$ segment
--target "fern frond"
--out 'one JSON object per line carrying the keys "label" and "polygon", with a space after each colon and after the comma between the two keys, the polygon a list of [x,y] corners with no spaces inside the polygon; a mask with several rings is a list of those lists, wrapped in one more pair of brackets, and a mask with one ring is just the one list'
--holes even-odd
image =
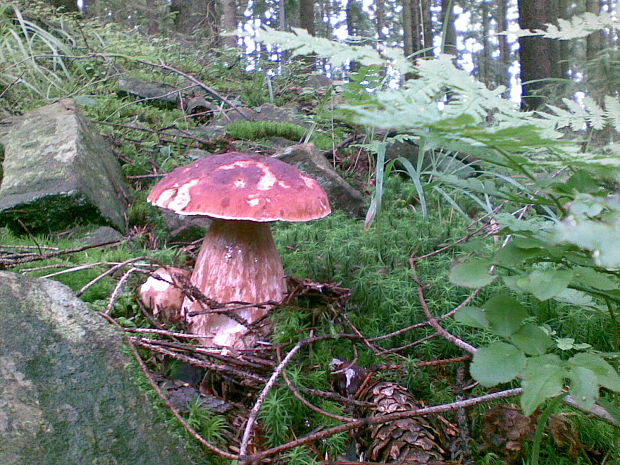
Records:
{"label": "fern frond", "polygon": [[251,36],[257,41],[269,45],[276,45],[283,50],[291,51],[294,56],[314,54],[319,57],[327,60],[334,67],[341,68],[353,61],[359,62],[363,66],[378,65],[382,67],[393,69],[399,73],[404,74],[412,70],[412,65],[405,56],[401,48],[387,47],[380,52],[368,45],[352,45],[323,38],[311,36],[305,29],[297,28],[292,28],[293,33],[280,31],[265,27],[255,34],[249,33],[244,35]]}
{"label": "fern frond", "polygon": [[569,127],[574,131],[582,130],[587,127],[597,130],[601,130],[608,125],[612,127],[617,131],[620,131],[620,102],[617,97],[606,96],[604,100],[604,109],[593,99],[587,96],[584,97],[582,105],[572,100],[564,98],[562,101],[568,109],[563,109],[557,106],[548,105],[548,108],[554,113],[542,113],[542,116],[554,124],[557,129]]}
{"label": "fern frond", "polygon": [[605,96],[604,100],[606,111],[607,109],[606,115],[612,125],[616,131],[620,132],[620,99],[610,96]]}
{"label": "fern frond", "polygon": [[610,13],[595,14],[587,12],[582,15],[575,16],[569,19],[558,19],[558,25],[550,24],[545,24],[545,29],[537,29],[533,30],[525,29],[520,29],[516,31],[511,31],[510,34],[515,34],[519,37],[538,36],[550,39],[565,40],[571,40],[586,37],[592,33],[600,30],[613,29],[620,30],[620,20]]}

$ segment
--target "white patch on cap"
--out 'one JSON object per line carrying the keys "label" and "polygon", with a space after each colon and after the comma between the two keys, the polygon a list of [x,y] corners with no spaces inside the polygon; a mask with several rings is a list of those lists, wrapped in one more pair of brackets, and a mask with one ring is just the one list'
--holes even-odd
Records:
{"label": "white patch on cap", "polygon": [[249,160],[240,160],[242,161],[237,161],[227,164],[219,166],[216,170],[229,170],[233,169],[237,167],[246,168],[254,163],[253,161]]}
{"label": "white patch on cap", "polygon": [[194,179],[179,187],[175,195],[165,207],[171,210],[176,211],[181,211],[188,205],[191,200],[190,189],[194,186],[199,183],[199,179]]}
{"label": "white patch on cap", "polygon": [[271,171],[267,165],[261,164],[260,168],[263,172],[263,176],[259,180],[257,184],[257,189],[262,191],[271,189],[273,187],[277,180],[275,176]]}
{"label": "white patch on cap", "polygon": [[176,193],[177,189],[173,188],[163,191],[154,203],[158,206],[165,207],[166,207],[169,201],[173,198]]}
{"label": "white patch on cap", "polygon": [[249,194],[246,201],[248,205],[252,207],[256,207],[260,202],[260,194],[256,193],[252,194]]}

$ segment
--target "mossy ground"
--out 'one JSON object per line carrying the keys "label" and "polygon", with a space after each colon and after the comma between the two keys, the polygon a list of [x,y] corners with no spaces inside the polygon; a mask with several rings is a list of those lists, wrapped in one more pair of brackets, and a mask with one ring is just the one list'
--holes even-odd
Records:
{"label": "mossy ground", "polygon": [[[339,283],[353,292],[345,314],[366,337],[376,337],[425,320],[408,260],[412,256],[428,253],[461,237],[469,220],[454,214],[438,199],[429,199],[429,219],[422,218],[411,186],[393,178],[389,183],[383,211],[373,227],[365,230],[362,222],[337,212],[327,218],[307,223],[275,224],[273,230],[287,274],[318,282]],[[313,308],[302,300],[295,306],[278,309],[273,316],[275,323],[273,341],[280,344],[291,343],[311,335],[330,334],[335,338],[314,345],[296,356],[287,371],[295,384],[317,389],[330,389],[329,362],[334,358],[351,361],[356,356],[351,341],[337,338],[337,334],[351,331],[330,308]],[[415,396],[429,405],[453,401],[455,367],[435,368],[415,368],[416,362],[459,356],[461,352],[443,339],[434,338],[399,353],[404,357],[387,358],[402,369],[382,372],[377,376],[406,385]],[[176,248],[145,249],[139,241],[110,249],[93,249],[40,262],[35,266],[101,264],[94,267],[53,277],[76,291],[110,267],[105,263],[120,262],[135,257],[146,257],[164,263],[182,263],[183,257]],[[268,444],[273,445],[291,438],[290,434],[302,435],[316,428],[333,426],[335,422],[309,410],[298,402],[286,388],[276,388],[270,394],[259,418],[269,433],[266,438]],[[447,275],[452,260],[467,253],[466,245],[418,262],[416,271],[419,279],[429,286],[425,293],[431,311],[437,316],[447,312],[467,297],[469,291],[448,284]],[[603,329],[607,323],[606,315],[571,307],[570,312],[559,311],[558,304],[550,303],[541,308],[530,305],[532,317],[558,315],[551,325],[561,336],[579,327],[580,341],[605,346]],[[611,428],[571,411],[570,417],[584,443],[600,451],[610,450],[617,440]],[[116,303],[113,313],[124,325],[149,325],[137,307],[132,290],[143,278],[135,276]],[[96,309],[104,309],[118,278],[119,274],[102,279],[81,297]],[[445,327],[475,346],[490,341],[489,335],[448,320]],[[417,329],[376,344],[386,349],[400,347],[432,333],[429,329]],[[357,344],[358,365],[366,367],[387,361],[376,356],[362,345]],[[38,245],[70,248],[80,246],[76,240],[37,236]],[[347,435],[337,435],[323,443],[322,447],[334,453],[343,449],[348,442]],[[32,240],[16,237],[4,228],[0,233],[0,244],[33,244]],[[543,443],[542,456],[554,457],[554,463],[569,463],[555,450],[551,439]],[[323,409],[342,414],[342,405],[319,398],[309,398]],[[207,431],[216,417],[205,418],[198,411],[194,415]],[[490,455],[482,454],[480,463],[501,464]],[[491,238],[478,242],[477,247],[495,247]],[[34,276],[47,274],[56,270],[43,270],[29,273]],[[291,451],[292,462],[303,459]],[[35,264],[25,264],[17,269],[30,268]],[[469,394],[483,393],[478,387]],[[485,406],[475,410],[482,415]],[[480,295],[478,301],[483,302],[486,295]]]}
{"label": "mossy ground", "polygon": [[[461,237],[469,220],[458,215],[439,198],[428,198],[429,218],[422,218],[414,187],[393,176],[387,184],[383,211],[373,227],[365,231],[362,221],[339,213],[311,223],[274,225],[274,235],[287,273],[301,278],[339,284],[353,291],[346,315],[366,337],[379,336],[425,320],[409,264],[409,257],[428,253]],[[216,152],[236,148],[232,135],[251,140],[277,134],[257,133],[232,134],[207,146],[193,139],[150,132],[161,128],[188,129],[197,125],[177,109],[166,109],[120,97],[100,60],[95,59],[79,69],[93,80],[83,89],[93,101],[83,109],[114,146],[127,177],[140,176],[156,171],[162,174],[191,161],[185,154],[189,148],[205,148]],[[304,75],[292,69],[267,83],[262,73],[245,73],[243,60],[218,51],[213,54],[182,50],[167,41],[145,41],[114,28],[87,30],[107,41],[107,51],[130,56],[150,56],[153,63],[162,59],[224,93],[234,94],[241,104],[254,107],[270,101],[278,105],[292,103],[314,108],[308,116],[319,126],[310,136],[325,150],[349,135],[334,122],[334,113],[326,109],[327,99],[308,93],[297,95],[287,89],[302,85]],[[26,273],[40,277],[64,269],[90,264],[94,266],[53,276],[76,291],[118,262],[140,257],[166,264],[183,264],[184,258],[179,248],[165,246],[166,235],[160,213],[144,201],[153,179],[132,178],[133,197],[128,216],[133,231],[142,230],[131,242],[112,248],[94,249],[21,265],[13,270],[24,273],[28,267],[61,266]],[[291,343],[313,334],[327,334],[335,337],[299,353],[287,370],[293,382],[312,388],[330,389],[329,361],[335,357],[350,361],[355,357],[352,342],[335,336],[350,331],[330,308],[317,309],[302,300],[295,306],[278,309],[274,315],[274,343]],[[406,385],[417,398],[430,405],[454,400],[455,367],[435,368],[415,368],[416,362],[462,355],[458,349],[438,337],[401,352],[402,358],[391,359],[403,369],[379,373],[381,377]],[[519,295],[534,319],[548,322],[561,338],[579,333],[579,340],[602,350],[611,350],[608,334],[609,317],[604,313],[550,301],[541,304]],[[287,389],[277,387],[269,395],[260,415],[266,443],[273,445],[312,430],[332,426],[335,422],[304,408]],[[447,276],[452,261],[475,249],[496,247],[491,237],[467,244],[417,263],[418,278],[429,287],[424,291],[433,315],[440,315],[456,306],[468,295],[468,291],[449,284]],[[618,436],[611,427],[571,411],[570,419],[584,444],[605,453],[619,446]],[[134,291],[144,277],[133,275],[111,312],[124,325],[149,326],[136,304]],[[67,249],[81,246],[78,230],[71,236],[36,235],[35,241],[0,228],[0,245],[14,244],[49,246]],[[80,297],[97,310],[104,309],[122,271],[99,281]],[[118,58],[132,76],[178,85],[180,80],[170,74],[129,60]],[[476,346],[492,340],[489,334],[446,320],[445,328]],[[541,455],[545,464],[590,463],[584,458],[570,459],[546,437]],[[430,334],[429,329],[418,329],[377,343],[386,349],[400,347]],[[282,461],[291,465],[314,463],[306,448],[298,448],[288,452]],[[333,453],[343,450],[350,439],[345,433],[328,439],[318,446]],[[209,431],[220,419],[195,411],[189,416],[201,431]],[[357,364],[366,367],[383,361],[359,344]],[[342,414],[342,405],[312,396],[308,399],[325,410]],[[358,149],[340,151],[343,167],[357,166]],[[490,454],[476,453],[476,463],[499,465],[502,461]],[[480,430],[479,418],[486,406],[472,410],[474,443]],[[21,98],[20,109],[39,107],[40,99]],[[288,127],[288,136],[310,135]],[[490,287],[477,298],[480,303],[494,289]],[[482,394],[482,388],[474,388],[468,395]],[[466,209],[468,200],[456,199]],[[136,379],[145,381],[136,368]],[[156,240],[158,248],[147,247]],[[277,133],[285,129],[267,128]],[[613,453],[606,463],[612,464]]]}

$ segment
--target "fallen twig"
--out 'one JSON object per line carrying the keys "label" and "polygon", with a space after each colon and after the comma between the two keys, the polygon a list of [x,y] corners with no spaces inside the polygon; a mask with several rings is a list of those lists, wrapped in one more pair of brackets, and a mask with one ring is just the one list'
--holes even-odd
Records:
{"label": "fallen twig", "polygon": [[0,267],[13,267],[23,263],[26,263],[39,260],[44,260],[64,255],[80,252],[94,248],[112,245],[117,245],[126,241],[126,238],[121,240],[109,241],[101,243],[82,246],[80,247],[55,251],[32,256],[27,256],[22,258],[8,259],[0,259]]}
{"label": "fallen twig", "polygon": [[301,340],[291,349],[285,357],[278,365],[265,385],[258,397],[253,407],[250,412],[242,438],[239,451],[240,465],[248,462],[246,460],[247,449],[255,421],[258,414],[267,395],[277,380],[280,374],[286,365],[299,350],[303,345]]}
{"label": "fallen twig", "polygon": [[470,407],[479,404],[516,396],[522,393],[522,388],[515,388],[451,403],[402,412],[398,412],[391,414],[364,418],[316,432],[287,443],[277,446],[247,457],[246,463],[257,462],[266,458],[304,444],[326,438],[335,434],[356,429],[361,427],[368,426],[380,423],[384,423],[417,416],[432,415],[457,409]]}
{"label": "fallen twig", "polygon": [[[91,287],[102,279],[112,274],[121,268],[134,262],[142,260],[148,260],[148,257],[141,256],[129,259],[123,262],[116,264],[106,271],[102,273],[93,279],[76,292],[76,296],[79,297]],[[146,273],[145,271],[135,268],[136,272]]]}
{"label": "fallen twig", "polygon": [[[175,417],[188,432],[191,436],[214,453],[231,460],[237,460],[238,456],[225,451],[207,441],[190,426],[187,422],[171,404],[161,390],[159,386],[152,378],[148,369],[139,354],[130,337],[128,337],[129,343],[130,341],[129,347],[136,361],[150,384],[162,401]],[[98,313],[104,318],[117,327],[122,329],[118,323],[114,319],[103,313]]]}
{"label": "fallen twig", "polygon": [[[282,375],[289,389],[294,396],[296,398],[304,405],[311,410],[324,416],[338,420],[344,422],[348,422],[356,420],[350,417],[346,417],[331,413],[324,410],[314,405],[308,401],[301,395],[297,389],[290,380],[287,374],[286,375],[286,370],[282,370]],[[281,363],[281,352],[279,346],[276,350],[278,357],[279,362]]]}

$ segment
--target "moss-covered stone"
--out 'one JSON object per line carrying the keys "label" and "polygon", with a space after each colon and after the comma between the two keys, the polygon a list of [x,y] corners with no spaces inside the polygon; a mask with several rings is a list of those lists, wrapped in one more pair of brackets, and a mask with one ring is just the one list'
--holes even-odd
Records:
{"label": "moss-covered stone", "polygon": [[128,360],[122,353],[123,345],[121,337],[100,317],[91,311],[64,286],[55,282],[25,277],[0,271],[0,341],[0,377],[3,381],[0,387],[0,464],[5,465],[119,464],[146,465],[188,465],[196,462],[177,437],[168,430],[157,417],[144,393],[139,390],[126,368]]}
{"label": "moss-covered stone", "polygon": [[50,231],[62,229],[77,224],[91,222],[111,225],[123,231],[126,225],[125,212],[127,205],[128,192],[118,164],[105,140],[92,128],[70,100],[63,100],[54,104],[42,107],[12,121],[9,129],[0,137],[0,142],[4,147],[3,175],[0,187],[0,225],[7,225],[19,232],[24,232],[17,219],[32,231]]}

